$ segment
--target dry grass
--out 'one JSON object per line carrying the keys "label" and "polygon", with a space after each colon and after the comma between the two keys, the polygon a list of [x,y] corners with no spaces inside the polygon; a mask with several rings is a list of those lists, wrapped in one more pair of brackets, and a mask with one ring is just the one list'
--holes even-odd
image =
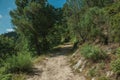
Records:
{"label": "dry grass", "polygon": [[26,74],[21,73],[19,74],[13,74],[12,79],[13,80],[26,80]]}
{"label": "dry grass", "polygon": [[47,55],[40,55],[42,56],[38,56],[34,59],[33,63],[35,64],[40,63],[44,60],[45,60]]}

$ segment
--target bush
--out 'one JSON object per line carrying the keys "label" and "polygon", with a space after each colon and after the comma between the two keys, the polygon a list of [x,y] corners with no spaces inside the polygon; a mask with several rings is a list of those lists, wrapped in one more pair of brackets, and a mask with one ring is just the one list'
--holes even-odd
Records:
{"label": "bush", "polygon": [[116,49],[116,54],[120,55],[120,47]]}
{"label": "bush", "polygon": [[0,80],[11,80],[11,74],[0,74]]}
{"label": "bush", "polygon": [[120,73],[120,58],[119,58],[116,60],[111,62],[111,66],[112,70],[116,73]]}
{"label": "bush", "polygon": [[96,75],[96,69],[95,68],[91,68],[89,71],[89,73],[88,73],[90,77],[95,77]]}
{"label": "bush", "polygon": [[106,57],[106,53],[99,48],[93,45],[90,45],[86,44],[82,46],[81,51],[81,55],[85,56],[84,57],[93,61],[99,61],[97,60],[104,59]]}
{"label": "bush", "polygon": [[18,73],[20,74],[13,74],[12,76],[12,80],[26,80],[26,75],[22,73]]}
{"label": "bush", "polygon": [[116,2],[109,6],[104,8],[105,12],[105,13],[108,18],[107,20],[110,26],[109,27],[109,31],[110,33],[109,34],[111,42],[120,42],[120,36],[119,38],[120,34],[119,30],[120,28],[120,0],[117,1],[117,0],[116,1]]}
{"label": "bush", "polygon": [[6,72],[4,71],[6,71],[5,67],[1,67],[0,70],[0,80],[11,80],[11,76],[13,75],[10,74],[6,74]]}
{"label": "bush", "polygon": [[99,76],[98,80],[110,80],[110,79],[104,76],[100,77]]}
{"label": "bush", "polygon": [[30,71],[32,67],[32,59],[30,53],[26,52],[21,52],[23,53],[18,53],[18,55],[13,55],[13,56],[6,59],[4,64],[6,68],[8,71],[9,72],[21,72]]}
{"label": "bush", "polygon": [[14,38],[11,38],[3,36],[0,35],[0,57],[3,58],[8,55],[15,54],[16,52],[15,47],[15,43],[13,39]]}

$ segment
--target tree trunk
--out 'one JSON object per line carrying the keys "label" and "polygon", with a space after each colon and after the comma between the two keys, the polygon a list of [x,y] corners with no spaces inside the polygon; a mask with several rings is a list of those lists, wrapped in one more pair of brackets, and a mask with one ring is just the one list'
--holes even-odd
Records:
{"label": "tree trunk", "polygon": [[35,36],[34,40],[35,38],[35,45],[37,53],[39,56],[41,53],[39,44],[39,40],[37,36]]}

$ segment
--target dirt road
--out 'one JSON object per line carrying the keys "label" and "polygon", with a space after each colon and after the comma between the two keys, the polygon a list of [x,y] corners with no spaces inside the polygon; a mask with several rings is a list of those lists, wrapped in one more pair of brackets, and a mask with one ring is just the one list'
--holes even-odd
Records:
{"label": "dirt road", "polygon": [[79,75],[75,75],[72,70],[70,66],[69,65],[68,60],[68,56],[65,54],[68,54],[70,50],[71,46],[72,45],[65,45],[59,50],[61,51],[59,51],[55,54],[54,55],[54,56],[46,58],[46,60],[42,63],[44,64],[39,64],[35,65],[35,67],[37,70],[35,74],[30,76],[27,80],[86,80],[85,77],[81,76],[81,78]]}

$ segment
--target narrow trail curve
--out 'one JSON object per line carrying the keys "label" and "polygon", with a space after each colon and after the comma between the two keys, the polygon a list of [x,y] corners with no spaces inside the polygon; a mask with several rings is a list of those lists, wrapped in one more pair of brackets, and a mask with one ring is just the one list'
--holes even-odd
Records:
{"label": "narrow trail curve", "polygon": [[68,63],[68,59],[67,55],[64,54],[67,54],[70,50],[70,45],[64,45],[63,48],[58,52],[60,53],[56,53],[55,56],[51,57],[48,57],[43,63],[45,64],[39,64],[35,65],[35,68],[38,70],[37,73],[29,77],[27,80],[86,80],[85,77],[81,76],[75,75],[74,74]]}

